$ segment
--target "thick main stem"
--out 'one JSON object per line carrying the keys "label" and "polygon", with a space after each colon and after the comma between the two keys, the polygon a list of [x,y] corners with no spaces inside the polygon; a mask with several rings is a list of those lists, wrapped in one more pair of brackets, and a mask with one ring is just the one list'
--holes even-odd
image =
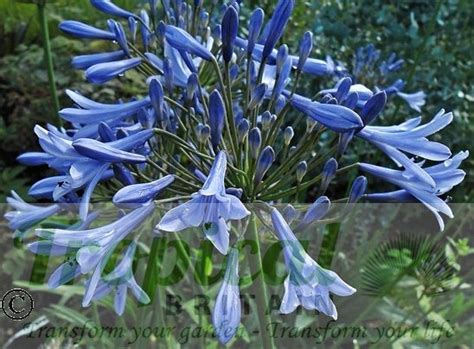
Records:
{"label": "thick main stem", "polygon": [[268,301],[267,291],[264,278],[263,269],[263,262],[257,224],[257,218],[254,212],[250,215],[250,220],[247,232],[248,232],[250,238],[255,240],[256,248],[256,253],[251,255],[249,260],[251,269],[259,271],[258,275],[254,281],[253,285],[253,289],[255,293],[255,298],[257,306],[258,317],[259,321],[260,333],[262,340],[263,348],[268,348],[272,349],[275,348],[273,338],[265,328],[271,324],[270,314],[267,313]]}
{"label": "thick main stem", "polygon": [[51,48],[48,26],[47,20],[45,12],[45,3],[39,3],[37,4],[39,23],[40,23],[43,45],[45,64],[46,62],[49,87],[51,95],[54,111],[58,118],[59,125],[62,126],[62,119],[58,116],[59,106],[59,101],[57,93],[54,70]]}

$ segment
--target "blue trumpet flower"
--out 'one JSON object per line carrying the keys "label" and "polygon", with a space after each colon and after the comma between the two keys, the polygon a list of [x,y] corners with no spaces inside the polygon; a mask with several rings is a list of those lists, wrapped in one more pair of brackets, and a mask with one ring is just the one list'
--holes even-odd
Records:
{"label": "blue trumpet flower", "polygon": [[407,102],[412,109],[416,111],[421,112],[421,107],[425,105],[425,101],[426,95],[423,91],[419,91],[414,93],[408,93],[398,92],[395,94]]}
{"label": "blue trumpet flower", "polygon": [[89,305],[97,289],[105,265],[110,255],[118,244],[132,231],[142,224],[149,216],[155,208],[153,202],[138,208],[114,222],[102,227],[86,230],[41,229],[36,229],[36,235],[49,241],[52,245],[70,248],[77,249],[76,260],[82,274],[93,272],[92,276],[87,286],[83,301],[83,306]]}
{"label": "blue trumpet flower", "polygon": [[217,297],[215,306],[212,315],[212,321],[218,338],[221,343],[225,345],[227,343],[234,337],[240,324],[241,314],[241,307],[239,287],[238,265],[239,259],[238,249],[232,248],[229,252],[227,259],[227,263],[224,278]]}
{"label": "blue trumpet flower", "polygon": [[386,127],[382,126],[367,126],[357,133],[357,136],[375,145],[387,154],[390,158],[427,184],[433,187],[435,182],[430,178],[423,169],[408,158],[404,153],[416,155],[429,160],[438,161],[442,161],[447,159],[451,156],[451,152],[449,148],[443,144],[437,142],[429,141],[426,137],[431,135],[447,126],[453,119],[452,113],[446,113],[442,109],[430,122],[420,126],[421,117],[411,119],[399,125]]}
{"label": "blue trumpet flower", "polygon": [[237,220],[242,219],[247,216],[249,212],[237,197],[226,193],[224,182],[227,162],[225,152],[221,151],[217,155],[209,174],[201,190],[193,194],[191,200],[177,207],[172,209],[165,214],[157,226],[158,230],[169,231],[180,231],[190,227],[202,227],[206,236],[222,254],[227,254],[229,242],[229,234],[226,222],[230,220]]}
{"label": "blue trumpet flower", "polygon": [[353,294],[356,290],[343,281],[335,272],[320,267],[306,252],[295,236],[291,229],[278,210],[273,209],[271,215],[273,225],[276,234],[282,245],[285,262],[288,270],[288,275],[285,281],[285,293],[280,308],[281,314],[288,314],[292,312],[300,305],[309,310],[315,309],[337,320],[337,310],[329,295],[330,292],[339,296],[348,296]]}
{"label": "blue trumpet flower", "polygon": [[15,191],[11,192],[12,197],[7,197],[7,203],[11,205],[14,211],[10,211],[5,214],[5,218],[9,221],[9,227],[14,230],[18,230],[23,231],[31,227],[45,219],[57,213],[61,210],[61,205],[56,204],[45,206],[34,205],[26,203]]}
{"label": "blue trumpet flower", "polygon": [[125,309],[128,287],[132,292],[132,293],[139,302],[147,305],[151,301],[148,296],[138,284],[135,279],[132,268],[133,258],[136,248],[136,243],[132,242],[126,249],[122,259],[111,272],[103,277],[98,283],[91,301],[97,301],[103,298],[115,290],[114,308],[117,315],[122,315]]}
{"label": "blue trumpet flower", "polygon": [[469,151],[459,153],[452,158],[438,164],[424,168],[424,170],[432,179],[436,186],[432,187],[414,177],[409,172],[390,169],[365,163],[359,164],[362,170],[397,186],[402,189],[396,191],[383,193],[367,194],[365,197],[371,201],[380,202],[405,202],[416,201],[420,202],[430,210],[436,218],[441,231],[444,230],[444,221],[439,213],[443,213],[450,218],[454,217],[447,203],[438,197],[444,194],[463,181],[466,173],[458,168],[464,159],[468,157]]}

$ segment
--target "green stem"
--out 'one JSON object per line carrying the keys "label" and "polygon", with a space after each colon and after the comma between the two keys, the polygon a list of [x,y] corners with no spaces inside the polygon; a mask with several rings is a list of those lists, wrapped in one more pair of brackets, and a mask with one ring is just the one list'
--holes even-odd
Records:
{"label": "green stem", "polygon": [[263,262],[261,248],[259,238],[256,215],[252,213],[247,231],[250,236],[250,238],[255,240],[256,248],[256,253],[250,255],[249,262],[252,270],[254,268],[259,271],[259,274],[255,280],[253,285],[255,293],[256,299],[260,331],[263,348],[267,349],[268,348],[272,349],[275,348],[273,338],[270,333],[266,333],[266,326],[269,326],[272,322],[270,315],[267,311],[268,301],[267,291],[264,278],[263,269]]}
{"label": "green stem", "polygon": [[56,86],[54,70],[51,48],[47,19],[45,12],[45,3],[38,3],[37,6],[38,14],[41,30],[43,44],[44,56],[45,62],[47,66],[47,71],[49,87],[54,110],[58,118],[59,125],[62,126],[62,120],[57,113],[60,109],[58,96]]}

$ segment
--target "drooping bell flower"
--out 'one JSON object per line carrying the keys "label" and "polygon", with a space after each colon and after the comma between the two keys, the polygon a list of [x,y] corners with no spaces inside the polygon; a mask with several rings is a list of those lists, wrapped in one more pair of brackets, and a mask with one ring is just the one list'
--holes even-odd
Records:
{"label": "drooping bell flower", "polygon": [[353,294],[356,290],[341,279],[335,272],[323,268],[316,263],[306,252],[303,247],[297,239],[289,226],[277,209],[273,209],[271,213],[272,223],[276,234],[283,248],[283,254],[288,273],[284,283],[285,291],[283,299],[280,308],[281,314],[288,314],[292,312],[300,305],[309,310],[315,309],[337,320],[337,310],[329,295],[331,293],[340,296],[348,296]]}
{"label": "drooping bell flower", "polygon": [[232,248],[228,254],[225,275],[218,294],[212,316],[212,320],[216,333],[217,337],[221,343],[225,345],[227,343],[234,337],[240,324],[241,314],[241,307],[239,287],[239,279],[238,270],[239,254],[237,248]]}

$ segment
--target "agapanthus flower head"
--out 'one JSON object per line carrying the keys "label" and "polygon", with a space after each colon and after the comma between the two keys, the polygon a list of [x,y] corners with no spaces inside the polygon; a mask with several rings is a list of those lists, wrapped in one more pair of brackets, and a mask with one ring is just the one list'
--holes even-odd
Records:
{"label": "agapanthus flower head", "polygon": [[[78,212],[78,223],[61,229],[37,229],[38,240],[28,246],[33,253],[69,257],[50,275],[49,286],[56,287],[80,277],[87,278],[83,306],[115,290],[115,312],[123,313],[128,287],[141,302],[149,301],[136,282],[131,268],[136,242],[146,230],[143,222],[155,211],[163,213],[155,231],[176,232],[195,227],[221,254],[228,254],[226,272],[212,314],[218,340],[227,344],[235,334],[240,322],[237,244],[247,237],[242,226],[258,227],[259,214],[249,216],[247,203],[268,207],[294,200],[295,205],[287,204],[282,216],[274,207],[270,208],[274,231],[282,245],[284,260],[288,272],[281,312],[287,314],[300,305],[336,318],[337,312],[330,295],[348,296],[356,292],[335,273],[318,265],[302,247],[289,225],[299,232],[332,220],[331,201],[345,202],[344,214],[350,214],[353,204],[362,201],[419,201],[435,214],[442,229],[441,212],[449,217],[453,214],[442,196],[463,180],[465,172],[458,168],[469,153],[461,152],[453,157],[448,146],[429,139],[453,121],[453,115],[442,110],[429,122],[421,124],[421,117],[410,119],[397,125],[389,125],[387,117],[381,117],[392,96],[402,98],[416,111],[426,102],[424,92],[406,93],[404,81],[395,77],[404,61],[394,53],[384,60],[373,44],[358,50],[352,67],[327,56],[323,59],[312,57],[312,32],[305,32],[296,48],[287,44],[284,34],[295,4],[294,0],[279,0],[265,25],[263,9],[247,11],[239,0],[208,8],[203,1],[162,1],[159,12],[157,1],[151,0],[137,14],[110,1],[94,0],[92,6],[114,18],[99,28],[76,21],[64,21],[59,25],[62,31],[78,38],[111,41],[117,49],[78,56],[72,59],[73,67],[85,71],[85,78],[94,84],[103,84],[133,70],[143,83],[129,90],[140,90],[135,97],[105,103],[93,100],[76,91],[65,90],[74,105],[60,110],[59,115],[66,123],[64,127],[34,126],[41,151],[25,153],[17,159],[27,166],[47,166],[55,173],[34,183],[28,191],[29,195],[52,202],[44,207],[26,203],[15,193],[8,199],[14,210],[5,214],[12,228],[23,231],[63,211]],[[348,198],[329,187],[337,174],[338,182],[351,177],[338,174],[359,169],[397,186],[396,191],[373,193],[366,178],[357,174],[350,186]],[[352,163],[353,156],[343,156],[355,137],[365,142],[367,147],[375,148],[392,160],[396,169],[365,163]],[[98,217],[89,203],[108,198],[121,213],[114,222],[92,228],[88,225]],[[307,94],[300,83],[316,76],[335,77],[335,86]],[[110,274],[107,267],[120,243],[128,245]],[[306,202],[308,189],[318,197],[306,210],[301,210],[298,201]],[[133,233],[133,244],[125,241]],[[249,21],[242,19],[250,12]]]}

